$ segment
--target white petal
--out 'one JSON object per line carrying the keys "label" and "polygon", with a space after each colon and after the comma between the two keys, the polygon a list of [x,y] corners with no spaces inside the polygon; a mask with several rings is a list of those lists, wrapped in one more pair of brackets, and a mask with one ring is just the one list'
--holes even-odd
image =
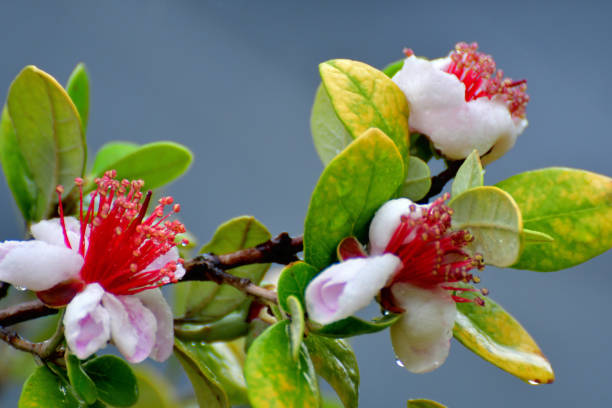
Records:
{"label": "white petal", "polygon": [[[387,202],[378,209],[370,224],[369,235],[369,252],[374,255],[382,254],[394,233],[397,228],[400,224],[402,216],[406,216],[419,217],[423,209],[428,207],[428,205],[420,205],[416,204],[407,198],[399,198]],[[417,207],[414,212],[409,211],[411,206]]]}
{"label": "white petal", "polygon": [[410,106],[410,114],[409,123],[411,128],[428,136],[445,157],[452,159],[459,159],[467,157],[473,149],[477,149],[482,156],[499,142],[500,146],[490,160],[499,157],[513,145],[516,138],[522,131],[526,122],[514,121],[506,105],[502,100],[483,98],[465,102],[465,85],[454,75],[441,70],[451,61],[447,58],[432,62],[412,56],[406,59],[402,69],[392,78],[405,94]]}
{"label": "white petal", "polygon": [[77,253],[65,247],[52,245],[45,242],[33,240],[35,241],[6,241],[0,244],[0,281],[6,282],[35,291],[47,290],[59,283],[68,279],[78,274],[83,264],[83,258]]}
{"label": "white petal", "polygon": [[350,316],[370,303],[373,298],[393,275],[401,263],[400,259],[390,253],[385,255],[366,258],[355,258],[333,265],[322,272],[308,284],[305,295],[306,306],[310,319],[322,324],[327,324]]}
{"label": "white petal", "polygon": [[102,300],[103,304],[110,316],[111,337],[116,346],[129,362],[136,363],[143,361],[151,352],[155,343],[155,334],[157,330],[157,325],[155,317],[151,311],[143,306],[142,302],[135,296],[115,296],[106,292]]}
{"label": "white petal", "polygon": [[[176,247],[172,247],[169,251],[155,259],[155,260],[144,269],[144,271],[159,269],[165,266],[168,262],[175,261],[179,260],[179,252]],[[185,270],[181,264],[178,264],[175,273],[175,277],[180,280],[185,274]]]}
{"label": "white petal", "polygon": [[430,290],[421,288],[405,283],[397,283],[391,287],[391,291],[396,301],[405,311],[400,320],[391,327],[390,332],[393,347],[396,354],[407,370],[416,373],[421,373],[434,370],[442,364],[448,355],[456,313],[456,305],[448,292],[438,287]]}
{"label": "white petal", "polygon": [[172,354],[174,341],[174,335],[173,316],[170,307],[163,296],[161,290],[157,289],[152,289],[143,291],[135,295],[139,298],[144,306],[152,312],[156,320],[157,328],[155,335],[155,343],[149,357],[157,361],[164,361]]}
{"label": "white petal", "polygon": [[[30,226],[30,231],[35,239],[57,246],[66,247],[63,232],[59,218],[55,218],[48,220],[43,220]],[[74,250],[78,250],[78,247],[80,239],[80,223],[75,217],[64,217],[67,233],[71,246]]]}
{"label": "white petal", "polygon": [[81,359],[85,359],[98,350],[104,347],[110,338],[110,319],[109,314],[105,308],[101,305],[101,299],[105,293],[102,287],[98,284],[90,284],[81,292],[75,296],[67,306],[63,322],[65,327],[65,337],[68,345],[74,354]]}

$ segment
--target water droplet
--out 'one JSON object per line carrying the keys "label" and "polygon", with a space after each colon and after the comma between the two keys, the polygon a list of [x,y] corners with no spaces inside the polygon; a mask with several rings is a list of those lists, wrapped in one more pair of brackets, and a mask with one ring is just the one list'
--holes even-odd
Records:
{"label": "water droplet", "polygon": [[27,289],[26,287],[18,286],[14,286],[16,290],[17,289],[19,291],[26,291]]}
{"label": "water droplet", "polygon": [[404,368],[404,363],[398,358],[396,358],[395,363],[398,366]]}
{"label": "water droplet", "polygon": [[188,244],[184,242],[181,242],[180,246],[185,247],[187,247]]}
{"label": "water droplet", "polygon": [[541,382],[534,380],[528,380],[528,383],[531,385],[540,385],[541,383]]}

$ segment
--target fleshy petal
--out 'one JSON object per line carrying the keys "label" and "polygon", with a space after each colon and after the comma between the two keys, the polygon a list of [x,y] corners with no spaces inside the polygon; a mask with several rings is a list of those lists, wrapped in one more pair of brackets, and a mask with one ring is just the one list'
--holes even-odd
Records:
{"label": "fleshy petal", "polygon": [[[427,205],[420,205],[416,204],[407,198],[399,198],[387,202],[378,209],[370,224],[369,235],[369,250],[372,255],[377,255],[382,254],[401,221],[401,217],[410,215],[413,217],[420,217],[422,209],[427,208]],[[411,213],[410,207],[415,205],[415,211]]]}
{"label": "fleshy petal", "polygon": [[407,370],[416,373],[422,373],[431,371],[442,365],[449,353],[451,336],[456,314],[456,305],[448,292],[438,287],[431,289],[424,289],[405,283],[398,283],[391,286],[391,291],[398,304],[406,311],[398,322],[393,325],[390,330],[392,345],[397,356]]}
{"label": "fleshy petal", "polygon": [[110,322],[111,336],[114,343],[119,350],[129,362],[136,363],[143,361],[151,352],[155,343],[155,334],[157,330],[157,325],[155,317],[151,311],[143,306],[142,302],[135,296],[115,296],[107,292],[102,298],[102,302],[110,316]]}
{"label": "fleshy petal", "polygon": [[98,284],[93,284],[89,285],[81,292],[75,296],[67,306],[63,321],[65,328],[65,337],[68,345],[74,354],[81,359],[85,359],[98,350],[104,347],[110,338],[110,319],[109,314],[105,308],[101,305],[101,300],[105,293],[102,287]]}
{"label": "fleshy petal", "polygon": [[327,324],[350,316],[370,303],[373,298],[393,275],[401,263],[399,258],[391,254],[366,258],[354,258],[331,266],[318,275],[307,287],[305,297],[309,318],[321,324]]}
{"label": "fleshy petal", "polygon": [[443,71],[450,61],[450,57],[432,62],[412,56],[405,60],[403,68],[392,78],[405,94],[410,106],[410,114],[409,123],[411,128],[428,136],[435,146],[446,157],[452,159],[461,159],[466,157],[476,148],[482,156],[499,142],[500,146],[496,148],[488,160],[491,161],[500,156],[512,146],[516,138],[523,130],[527,122],[523,120],[514,121],[504,101],[497,98],[489,99],[485,97],[465,102],[465,85],[454,75]]}
{"label": "fleshy petal", "polygon": [[174,341],[174,325],[172,312],[160,289],[152,289],[143,291],[135,295],[139,298],[143,305],[152,312],[155,317],[157,324],[157,330],[155,334],[155,343],[149,357],[157,361],[164,361],[172,354]]}
{"label": "fleshy petal", "polygon": [[83,258],[77,253],[65,247],[53,245],[45,242],[33,240],[35,241],[6,241],[0,244],[0,281],[6,282],[35,291],[40,291],[48,289],[78,274],[83,264]]}
{"label": "fleshy petal", "polygon": [[[169,262],[178,260],[180,256],[177,247],[173,247],[162,255],[157,258],[143,270],[148,271],[162,268]],[[185,270],[181,264],[177,264],[177,267],[175,273],[175,278],[179,280],[184,276]]]}
{"label": "fleshy petal", "polygon": [[[43,220],[30,226],[30,231],[35,239],[57,246],[66,247],[59,217],[47,220]],[[80,239],[80,222],[75,217],[67,216],[69,217],[64,217],[67,233],[72,248],[77,251]]]}

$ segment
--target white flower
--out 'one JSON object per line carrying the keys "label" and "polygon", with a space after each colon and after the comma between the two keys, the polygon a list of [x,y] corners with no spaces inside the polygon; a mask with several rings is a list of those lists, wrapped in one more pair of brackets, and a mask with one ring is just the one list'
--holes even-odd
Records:
{"label": "white flower", "polygon": [[80,219],[64,217],[60,206],[60,218],[42,221],[31,226],[33,241],[6,241],[0,244],[0,280],[35,291],[42,301],[53,306],[67,305],[63,322],[66,341],[73,353],[81,359],[85,359],[112,341],[129,362],[137,363],[149,357],[159,361],[167,359],[173,350],[173,315],[158,286],[181,278],[185,272],[174,243],[175,235],[185,230],[178,221],[163,223],[163,206],[171,204],[172,198],[164,197],[149,218],[144,217],[150,198],[150,192],[142,204],[141,181],[129,183],[115,181],[112,171],[98,181],[99,189],[93,193],[89,209],[80,215]]}
{"label": "white flower", "polygon": [[[444,205],[446,196],[427,206],[419,206],[405,198],[389,201],[378,210],[370,225],[369,236],[369,249],[371,253],[330,266],[311,281],[306,290],[306,306],[310,319],[322,324],[327,324],[349,316],[366,306],[379,291],[381,303],[387,310],[403,314],[391,328],[390,334],[395,352],[406,369],[416,373],[431,371],[441,365],[448,355],[456,311],[455,300],[467,301],[451,292],[466,290],[451,284],[458,282],[478,281],[468,271],[473,268],[481,268],[483,264],[479,257],[470,257],[463,249],[472,239],[466,231],[451,231],[450,209]],[[349,247],[345,253],[356,254],[355,245],[349,241],[345,241]]]}
{"label": "white flower", "polygon": [[405,60],[402,68],[392,79],[405,94],[410,106],[409,126],[412,130],[426,135],[446,158],[455,160],[465,158],[476,148],[479,152],[485,165],[504,155],[514,144],[527,125],[525,117],[525,107],[529,99],[526,93],[526,80],[513,82],[509,79],[503,79],[503,71],[496,71],[495,63],[490,56],[478,52],[476,43],[471,44],[459,43],[456,48],[448,57],[430,61],[410,55]]}

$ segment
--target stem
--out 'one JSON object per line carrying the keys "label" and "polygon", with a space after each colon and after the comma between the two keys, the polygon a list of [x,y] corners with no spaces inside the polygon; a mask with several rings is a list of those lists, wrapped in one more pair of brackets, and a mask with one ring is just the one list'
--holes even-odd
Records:
{"label": "stem", "polygon": [[425,204],[429,202],[429,199],[439,194],[447,183],[456,176],[457,172],[465,160],[466,159],[454,161],[447,161],[447,168],[441,172],[437,175],[432,177],[432,184],[430,190],[425,197],[418,201],[418,204]]}
{"label": "stem", "polygon": [[33,300],[35,301],[26,302],[0,310],[0,326],[6,327],[29,320],[58,313],[58,309],[50,308],[46,306],[39,300]]}

